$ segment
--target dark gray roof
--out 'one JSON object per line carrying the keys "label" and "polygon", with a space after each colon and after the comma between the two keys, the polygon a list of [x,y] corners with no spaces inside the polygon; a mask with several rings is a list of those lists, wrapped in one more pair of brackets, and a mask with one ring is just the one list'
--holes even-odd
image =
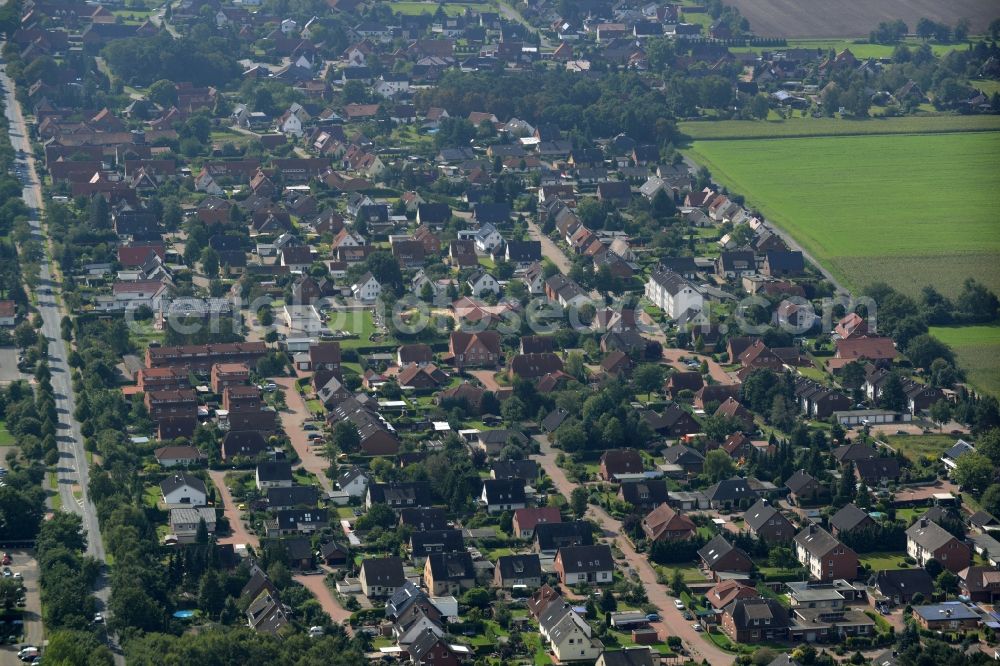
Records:
{"label": "dark gray roof", "polygon": [[442,553],[463,551],[465,547],[461,530],[453,529],[437,530],[414,531],[411,536],[410,543],[414,557],[423,556],[432,552],[438,552]]}
{"label": "dark gray roof", "polygon": [[734,477],[734,478],[718,482],[707,489],[705,493],[708,498],[713,501],[724,501],[737,502],[744,499],[757,499],[758,495],[750,486],[747,480],[742,478]]}
{"label": "dark gray roof", "polygon": [[483,481],[483,486],[488,504],[506,504],[525,503],[524,481],[520,479],[487,479]]}
{"label": "dark gray roof", "polygon": [[571,521],[573,522],[549,523],[538,523],[535,528],[535,536],[540,550],[555,550],[561,547],[578,544],[583,545],[593,544],[593,532],[590,523],[583,521]]}
{"label": "dark gray roof", "polygon": [[497,461],[493,463],[491,469],[496,479],[518,479],[525,481],[533,482],[537,479],[539,468],[537,463],[533,460],[521,460],[517,461]]}
{"label": "dark gray roof", "polygon": [[268,488],[266,496],[270,507],[293,507],[298,506],[311,507],[316,505],[318,498],[318,492],[314,486],[294,485],[290,487]]}
{"label": "dark gray roof", "polygon": [[650,648],[638,646],[615,650],[606,650],[602,653],[601,658],[605,666],[653,666],[654,662]]}
{"label": "dark gray roof", "polygon": [[369,583],[375,583],[381,586],[396,587],[403,585],[405,579],[402,560],[398,557],[385,557],[387,558],[369,559],[362,560],[361,569]]}
{"label": "dark gray roof", "polygon": [[258,463],[256,471],[257,475],[261,481],[282,481],[293,479],[290,462],[269,462]]}
{"label": "dark gray roof", "polygon": [[906,530],[907,538],[922,546],[926,550],[932,552],[936,551],[951,540],[955,538],[952,534],[936,523],[925,519],[919,519]]}
{"label": "dark gray roof", "polygon": [[839,532],[850,531],[856,527],[867,518],[870,520],[870,516],[864,511],[852,503],[843,507],[830,518],[829,522],[832,528],[836,528]]}
{"label": "dark gray roof", "polygon": [[754,625],[754,621],[769,620],[771,628],[786,627],[789,623],[788,614],[784,607],[775,599],[741,599],[733,602],[726,608],[726,612],[730,613],[737,628],[744,629]]}
{"label": "dark gray roof", "polygon": [[744,513],[744,519],[747,525],[756,531],[777,515],[784,517],[777,508],[765,499],[759,500]]}
{"label": "dark gray roof", "polygon": [[797,534],[794,539],[796,543],[802,546],[807,552],[816,557],[821,557],[825,555],[837,546],[842,545],[839,541],[823,528],[817,525],[809,525]]}
{"label": "dark gray roof", "polygon": [[812,483],[816,482],[816,479],[808,473],[803,470],[798,470],[785,482],[785,486],[793,493],[798,493]]}
{"label": "dark gray roof", "polygon": [[542,572],[539,558],[537,554],[522,554],[518,555],[500,556],[495,564],[503,579],[516,578],[524,579],[529,578],[540,578]]}
{"label": "dark gray roof", "polygon": [[160,484],[161,491],[165,495],[170,493],[177,489],[186,485],[204,494],[206,493],[206,484],[199,478],[184,472],[178,472],[164,479]]}
{"label": "dark gray roof", "polygon": [[385,608],[387,617],[394,619],[400,616],[413,602],[428,598],[427,595],[408,579],[403,585],[397,588],[387,601]]}
{"label": "dark gray roof", "polygon": [[880,570],[873,577],[874,586],[885,596],[903,595],[911,596],[919,592],[929,599],[935,588],[933,578],[922,568],[898,570]]}
{"label": "dark gray roof", "polygon": [[666,462],[677,464],[684,462],[689,464],[704,461],[704,456],[698,451],[687,446],[677,444],[666,449],[662,452]]}
{"label": "dark gray roof", "polygon": [[458,580],[475,578],[475,570],[471,556],[467,551],[452,553],[434,553],[427,555],[431,574],[436,582],[450,580]]}
{"label": "dark gray roof", "polygon": [[560,548],[557,557],[561,559],[563,566],[563,570],[567,573],[577,573],[607,571],[614,569],[614,561],[610,547],[606,545],[585,545]]}
{"label": "dark gray roof", "polygon": [[699,557],[710,565],[713,564],[727,554],[736,548],[730,543],[720,534],[714,537],[698,551]]}

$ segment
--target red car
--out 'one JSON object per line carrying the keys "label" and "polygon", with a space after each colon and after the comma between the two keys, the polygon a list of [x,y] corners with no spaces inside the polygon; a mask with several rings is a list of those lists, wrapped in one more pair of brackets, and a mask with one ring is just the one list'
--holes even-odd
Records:
{"label": "red car", "polygon": [[2,560],[2,565],[7,566],[5,565],[9,565],[12,563],[12,559],[9,553],[5,552],[3,555]]}

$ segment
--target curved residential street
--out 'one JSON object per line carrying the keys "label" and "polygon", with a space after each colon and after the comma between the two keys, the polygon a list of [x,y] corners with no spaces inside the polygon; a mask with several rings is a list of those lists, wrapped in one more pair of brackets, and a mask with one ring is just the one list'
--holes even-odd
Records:
{"label": "curved residential street", "polygon": [[[600,525],[604,536],[620,549],[627,563],[637,574],[651,604],[656,606],[662,620],[651,624],[657,631],[661,640],[665,640],[669,636],[679,636],[695,661],[707,660],[712,666],[729,666],[736,657],[722,650],[712,643],[702,634],[694,630],[691,622],[686,621],[675,607],[671,596],[666,587],[658,582],[656,572],[645,555],[636,552],[629,540],[622,537],[622,523],[613,518],[602,508],[592,505],[588,507],[588,516]],[[535,457],[558,491],[568,499],[572,491],[578,484],[569,480],[563,469],[556,464],[557,451],[553,448],[546,435],[537,435],[533,437],[539,445],[541,453]]]}

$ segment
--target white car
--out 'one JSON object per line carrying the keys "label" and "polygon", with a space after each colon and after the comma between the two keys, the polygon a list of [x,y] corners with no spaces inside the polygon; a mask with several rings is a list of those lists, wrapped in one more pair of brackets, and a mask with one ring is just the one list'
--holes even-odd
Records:
{"label": "white car", "polygon": [[691,625],[695,632],[700,632],[704,631],[702,625],[696,623]]}
{"label": "white car", "polygon": [[675,608],[678,610],[683,610],[685,609],[685,605],[683,601],[679,599],[675,599],[674,602]]}
{"label": "white car", "polygon": [[38,657],[40,653],[38,648],[33,646],[27,646],[18,651],[18,658],[22,661],[28,661]]}
{"label": "white car", "polygon": [[308,633],[311,638],[323,636],[325,632],[322,626],[311,626]]}

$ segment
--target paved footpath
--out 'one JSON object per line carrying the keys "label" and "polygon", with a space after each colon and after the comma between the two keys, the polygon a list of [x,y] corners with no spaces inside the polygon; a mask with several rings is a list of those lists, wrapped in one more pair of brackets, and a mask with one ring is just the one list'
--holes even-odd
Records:
{"label": "paved footpath", "polygon": [[303,429],[303,423],[312,417],[303,398],[295,388],[296,377],[283,377],[272,380],[284,391],[287,408],[279,413],[282,425],[301,461],[300,466],[317,477],[324,491],[329,494],[333,489],[332,483],[325,473],[330,463],[322,454],[322,447],[312,447],[308,438],[309,432]]}
{"label": "paved footpath", "polygon": [[[600,507],[591,505],[588,509],[588,515],[601,527],[603,535],[621,550],[627,563],[638,575],[650,603],[657,607],[661,622],[651,623],[662,641],[671,635],[680,636],[694,661],[706,660],[713,666],[727,666],[733,663],[735,657],[717,647],[699,632],[694,631],[691,622],[686,621],[674,605],[673,600],[666,587],[658,582],[656,572],[645,555],[636,552],[630,541],[622,536],[622,524]],[[568,499],[572,491],[578,484],[569,480],[563,469],[556,464],[557,451],[553,448],[546,435],[537,435],[533,438],[539,443],[541,453],[535,457],[560,493]]]}

